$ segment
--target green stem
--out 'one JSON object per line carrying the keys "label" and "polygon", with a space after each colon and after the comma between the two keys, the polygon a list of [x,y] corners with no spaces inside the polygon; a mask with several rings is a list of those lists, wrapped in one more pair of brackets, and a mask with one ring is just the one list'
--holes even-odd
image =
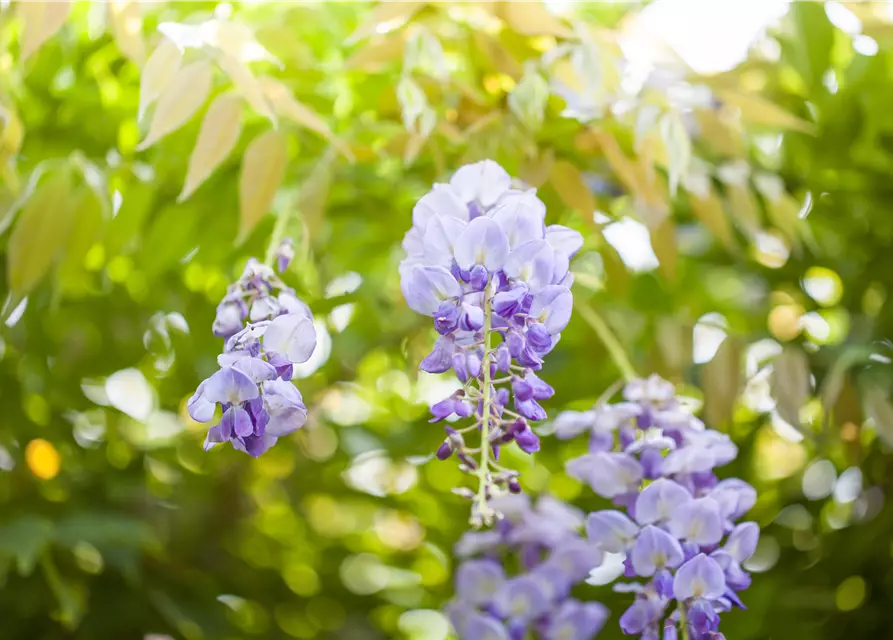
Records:
{"label": "green stem", "polygon": [[476,501],[478,508],[478,514],[483,524],[490,524],[495,513],[489,506],[487,502],[486,490],[488,482],[491,448],[489,444],[490,419],[491,411],[491,386],[490,363],[492,314],[490,298],[490,285],[488,284],[485,290],[483,307],[484,315],[484,356],[482,360],[483,382],[483,396],[481,438],[481,455],[480,464],[477,472],[479,483]]}
{"label": "green stem", "polygon": [[621,344],[607,324],[595,310],[585,303],[577,301],[575,305],[579,313],[596,333],[605,346],[610,356],[626,380],[630,381],[638,377],[634,368]]}
{"label": "green stem", "polygon": [[681,640],[689,640],[689,635],[687,626],[684,606],[679,606],[680,618],[680,622]]}

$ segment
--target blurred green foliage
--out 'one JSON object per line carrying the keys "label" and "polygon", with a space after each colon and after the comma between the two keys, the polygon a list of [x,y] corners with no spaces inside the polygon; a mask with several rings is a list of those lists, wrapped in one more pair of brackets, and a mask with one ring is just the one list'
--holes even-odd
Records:
{"label": "blurred green foliage", "polygon": [[[834,27],[821,3],[797,3],[739,67],[710,77],[684,73],[675,59],[632,82],[618,42],[641,7],[630,3],[578,3],[558,18],[539,3],[267,3],[6,2],[0,12],[0,219],[4,295],[0,343],[0,638],[138,638],[154,633],[181,638],[444,638],[446,622],[435,614],[451,593],[451,546],[466,527],[467,505],[448,492],[464,480],[451,463],[423,462],[440,441],[439,428],[427,424],[427,406],[447,382],[417,373],[433,332],[401,299],[396,268],[414,200],[464,162],[490,157],[539,190],[550,219],[584,232],[586,245],[575,261],[577,313],[543,374],[557,391],[548,410],[588,407],[629,366],[668,377],[703,407],[701,416],[736,439],[743,453],[727,471],[756,485],[761,495],[753,514],[765,531],[745,612],[730,613],[722,625],[729,638],[886,638],[893,587],[893,507],[889,503],[893,417],[889,336],[893,335],[893,217],[889,216],[893,31],[880,2],[847,5],[861,19],[858,34]],[[284,279],[312,306],[325,339],[297,381],[312,412],[307,426],[256,461],[225,447],[203,453],[204,427],[189,420],[183,403],[213,369],[220,344],[209,332],[216,304],[250,255],[263,257],[272,234],[294,236],[299,255]],[[534,458],[511,452],[525,488],[595,507],[561,468],[578,447],[548,440]],[[212,120],[198,173],[208,178],[180,197],[208,103],[221,94],[239,97],[238,107]],[[657,268],[636,268],[617,246],[626,220],[648,230]],[[619,637],[615,622],[628,597],[584,584],[578,595],[607,603],[615,614],[601,637]],[[172,41],[183,48],[183,64],[200,65],[176,87]],[[153,126],[165,130],[160,140],[136,150]]]}

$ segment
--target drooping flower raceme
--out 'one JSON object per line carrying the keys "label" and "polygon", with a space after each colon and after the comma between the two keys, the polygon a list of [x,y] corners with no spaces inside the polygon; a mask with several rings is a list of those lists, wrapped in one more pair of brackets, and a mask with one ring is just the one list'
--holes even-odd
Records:
{"label": "drooping flower raceme", "polygon": [[[518,640],[532,638],[547,640],[589,640],[599,632],[609,615],[606,607],[596,602],[581,602],[569,596],[572,587],[582,581],[594,567],[601,563],[602,553],[579,535],[584,519],[582,512],[548,496],[541,497],[533,508],[528,496],[509,494],[494,498],[492,506],[505,515],[492,530],[466,533],[455,546],[455,555],[463,559],[455,574],[456,596],[447,606],[446,611],[461,640]],[[516,567],[518,571],[510,576],[507,567]]]}
{"label": "drooping flower raceme", "polygon": [[619,509],[598,511],[589,515],[586,526],[588,539],[603,552],[623,554],[626,578],[645,578],[646,582],[619,586],[618,590],[635,592],[635,601],[619,619],[622,632],[649,640],[685,638],[692,640],[718,640],[724,637],[718,630],[720,612],[744,605],[737,594],[750,585],[750,576],[741,566],[754,552],[760,532],[756,522],[735,523],[756,503],[756,491],[738,478],[719,480],[713,470],[734,460],[738,449],[726,435],[709,429],[678,402],[672,384],[656,376],[628,383],[624,390],[625,403],[599,406],[589,411],[560,413],[555,422],[556,434],[563,439],[589,432],[589,453],[567,462],[568,474],[588,484],[598,494],[611,500]]}
{"label": "drooping flower raceme", "polygon": [[[479,478],[479,491],[465,494],[473,500],[472,522],[476,525],[492,522],[496,514],[488,504],[489,498],[506,491],[520,491],[516,472],[498,465],[499,448],[514,441],[529,454],[539,449],[539,440],[527,421],[541,421],[547,416],[539,402],[552,396],[554,390],[536,375],[570,318],[572,307],[570,259],[582,245],[581,234],[560,225],[544,225],[545,207],[532,190],[515,189],[507,172],[490,160],[459,168],[448,184],[438,184],[418,202],[413,211],[413,224],[402,243],[407,255],[400,267],[402,293],[412,310],[431,317],[439,337],[432,352],[421,362],[421,369],[435,374],[452,370],[464,386],[459,391],[432,406],[433,422],[455,414],[472,422],[461,429],[446,428],[447,436],[437,455],[443,460],[456,453],[464,471]],[[481,444],[476,447],[466,445],[465,438],[472,432],[481,432]]]}
{"label": "drooping flower raceme", "polygon": [[[297,298],[293,290],[283,284],[271,268],[251,258],[239,280],[231,286],[218,308],[212,331],[225,340],[224,352],[218,357],[219,370],[202,382],[187,404],[191,417],[200,422],[208,422],[214,417],[217,405],[221,405],[222,417],[219,424],[210,428],[205,443],[206,450],[227,440],[237,449],[257,457],[269,449],[277,440],[303,426],[307,413],[301,394],[291,382],[294,364],[305,362],[315,349],[316,337],[312,315],[307,305]],[[284,258],[281,251],[276,259],[282,269],[288,264],[287,249]]]}

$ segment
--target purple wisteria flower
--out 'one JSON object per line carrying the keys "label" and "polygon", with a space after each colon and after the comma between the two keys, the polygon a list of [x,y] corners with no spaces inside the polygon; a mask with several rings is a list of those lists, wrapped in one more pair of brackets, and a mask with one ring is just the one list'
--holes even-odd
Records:
{"label": "purple wisteria flower", "polygon": [[211,422],[219,404],[223,413],[219,424],[210,428],[205,443],[206,450],[217,444],[229,441],[237,449],[257,458],[281,437],[291,433],[303,426],[307,413],[301,394],[291,382],[294,364],[305,362],[315,349],[316,337],[312,315],[308,307],[296,297],[294,291],[282,283],[271,268],[251,258],[239,280],[231,286],[218,308],[213,328],[215,335],[226,339],[224,350],[218,357],[219,370],[202,382],[188,402],[188,412],[198,422]]}
{"label": "purple wisteria flower", "polygon": [[[599,632],[609,615],[606,607],[596,602],[581,602],[569,596],[572,587],[583,581],[590,571],[601,563],[602,553],[595,545],[580,536],[584,518],[582,512],[548,496],[541,497],[533,507],[527,495],[506,494],[493,499],[493,506],[505,515],[492,530],[466,533],[455,546],[455,555],[462,559],[455,576],[456,596],[445,608],[460,640],[517,640],[531,638],[546,640],[589,640]],[[519,568],[513,576],[507,573],[507,566]]]}
{"label": "purple wisteria flower", "polygon": [[653,375],[646,380],[631,381],[623,390],[624,402],[583,412],[564,412],[555,419],[555,432],[564,439],[589,432],[589,453],[568,462],[566,472],[590,486],[598,494],[613,501],[618,510],[597,511],[588,516],[586,527],[588,539],[603,553],[624,553],[625,577],[647,579],[644,583],[617,585],[616,590],[636,593],[635,600],[619,620],[622,632],[649,640],[685,638],[689,640],[718,640],[725,637],[719,631],[719,613],[744,605],[737,594],[749,586],[751,577],[741,566],[755,552],[760,530],[755,522],[736,523],[756,502],[756,491],[740,479],[719,480],[713,470],[735,459],[738,449],[726,435],[707,428],[678,401],[672,384]]}
{"label": "purple wisteria flower", "polygon": [[[456,453],[464,471],[479,478],[478,492],[460,492],[473,500],[472,521],[476,526],[492,523],[497,514],[488,504],[490,498],[507,491],[520,492],[516,472],[498,465],[499,448],[514,442],[528,454],[539,450],[540,442],[528,423],[545,419],[546,413],[539,403],[553,396],[553,389],[536,375],[570,319],[573,303],[569,262],[582,245],[582,235],[561,225],[545,226],[545,207],[532,190],[512,188],[512,179],[497,163],[487,160],[460,168],[448,184],[438,184],[418,202],[413,211],[413,223],[402,244],[407,254],[400,266],[402,292],[411,309],[430,317],[439,336],[431,353],[421,362],[421,369],[435,374],[452,370],[464,387],[432,407],[435,422],[453,414],[473,421],[460,429],[446,428],[447,436],[437,454],[442,460]],[[481,445],[470,448],[464,440],[472,432],[480,432]]]}

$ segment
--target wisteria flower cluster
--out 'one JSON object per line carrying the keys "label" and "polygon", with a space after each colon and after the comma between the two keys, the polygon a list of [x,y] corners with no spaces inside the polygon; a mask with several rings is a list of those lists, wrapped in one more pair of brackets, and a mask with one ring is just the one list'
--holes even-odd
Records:
{"label": "wisteria flower cluster", "polygon": [[625,577],[647,579],[645,583],[617,585],[617,590],[635,592],[635,601],[619,619],[622,632],[649,640],[665,639],[718,640],[725,637],[718,631],[720,613],[743,605],[737,593],[750,586],[750,576],[741,566],[754,552],[760,531],[756,522],[734,523],[756,503],[756,490],[738,478],[719,480],[713,470],[734,460],[738,450],[727,436],[708,428],[681,405],[671,383],[653,376],[627,384],[623,392],[625,402],[599,406],[586,412],[566,412],[556,417],[556,435],[566,438],[589,432],[589,453],[568,462],[566,471],[623,510],[601,510],[588,515],[586,526],[588,538],[601,552],[624,554]]}
{"label": "wisteria flower cluster", "polygon": [[[596,602],[581,602],[569,596],[571,588],[582,581],[601,560],[602,555],[595,545],[579,536],[585,518],[582,512],[548,496],[541,496],[534,507],[526,494],[495,497],[492,505],[505,515],[492,530],[465,533],[455,547],[456,556],[463,559],[456,572],[456,597],[448,604],[446,611],[461,640],[519,640],[539,637],[545,640],[589,640],[599,632],[609,615],[606,607]],[[510,576],[505,569],[517,565],[517,572]]]}
{"label": "wisteria flower cluster", "polygon": [[[407,255],[400,267],[402,293],[411,309],[430,317],[439,336],[432,352],[421,362],[421,369],[435,374],[452,370],[463,385],[460,390],[431,407],[435,422],[451,415],[472,419],[468,426],[457,429],[446,427],[447,437],[436,454],[443,460],[456,453],[464,471],[479,478],[478,492],[460,491],[472,500],[472,524],[491,524],[497,514],[488,502],[495,495],[520,491],[517,472],[498,465],[499,448],[515,441],[528,454],[539,450],[539,440],[528,423],[545,419],[546,414],[539,402],[553,396],[553,389],[534,373],[542,367],[544,357],[554,348],[570,318],[573,304],[569,261],[582,245],[582,237],[574,230],[558,225],[545,226],[545,207],[532,190],[513,188],[510,175],[493,161],[487,160],[459,168],[448,184],[438,184],[417,203],[413,211],[413,224],[402,243]],[[464,440],[472,432],[480,432],[480,445],[472,448]]]}
{"label": "wisteria flower cluster", "polygon": [[[294,365],[308,360],[317,343],[311,310],[279,278],[271,268],[252,258],[238,281],[230,286],[217,311],[213,327],[214,334],[225,339],[224,351],[218,358],[219,370],[202,382],[188,402],[188,412],[195,421],[207,422],[213,419],[218,404],[222,408],[222,417],[218,425],[210,428],[205,443],[206,450],[219,443],[230,441],[235,448],[257,458],[274,445],[278,438],[290,434],[304,425],[307,413],[301,394],[291,381]],[[280,270],[284,270],[293,252],[290,241],[284,241],[274,257]]]}

